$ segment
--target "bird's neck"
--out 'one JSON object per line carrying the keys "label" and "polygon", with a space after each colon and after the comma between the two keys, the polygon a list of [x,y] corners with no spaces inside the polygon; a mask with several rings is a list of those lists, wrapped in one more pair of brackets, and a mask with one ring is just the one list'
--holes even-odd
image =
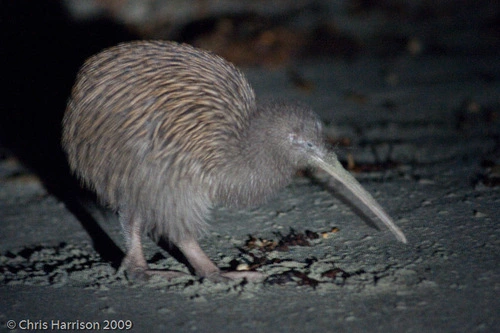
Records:
{"label": "bird's neck", "polygon": [[224,179],[221,180],[217,196],[219,200],[215,200],[227,206],[241,208],[255,206],[265,201],[290,182],[294,173],[295,169],[284,157],[285,153],[279,151],[279,147],[275,143],[269,130],[264,122],[253,121],[247,130],[233,147],[234,149],[231,154],[231,161],[230,165],[225,166]]}

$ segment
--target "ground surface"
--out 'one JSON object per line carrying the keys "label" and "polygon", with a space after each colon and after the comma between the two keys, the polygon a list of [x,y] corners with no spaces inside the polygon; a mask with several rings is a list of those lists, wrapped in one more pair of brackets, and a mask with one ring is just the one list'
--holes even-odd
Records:
{"label": "ground surface", "polygon": [[[387,230],[376,231],[330,191],[322,173],[307,177],[298,175],[292,184],[266,205],[247,211],[214,210],[211,232],[200,243],[212,259],[225,268],[243,264],[256,264],[270,277],[262,284],[239,282],[216,284],[193,277],[180,278],[169,282],[157,280],[144,284],[131,284],[115,269],[122,255],[123,243],[116,217],[96,206],[91,199],[69,199],[55,182],[66,182],[37,165],[56,157],[44,155],[32,164],[8,140],[3,143],[0,167],[0,331],[14,323],[19,328],[64,328],[67,322],[98,323],[102,329],[107,325],[132,325],[136,331],[201,332],[496,332],[500,331],[500,66],[497,52],[412,56],[407,53],[389,60],[368,56],[346,61],[325,58],[300,62],[300,74],[314,87],[301,90],[291,84],[287,70],[245,69],[259,97],[293,98],[310,104],[327,124],[326,131],[344,161],[353,159],[357,178],[387,210],[408,237],[408,245],[399,244]],[[188,270],[152,242],[146,242],[146,256],[153,267]],[[334,142],[344,138],[351,140],[347,147]]]}

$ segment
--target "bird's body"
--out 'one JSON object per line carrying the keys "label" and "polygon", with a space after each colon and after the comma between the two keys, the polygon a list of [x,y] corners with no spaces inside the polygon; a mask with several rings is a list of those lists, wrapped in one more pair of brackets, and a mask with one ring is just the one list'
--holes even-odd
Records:
{"label": "bird's body", "polygon": [[[151,274],[143,257],[140,236],[144,231],[166,238],[180,248],[198,275],[218,277],[222,274],[198,246],[196,239],[204,229],[212,207],[218,205],[241,208],[259,204],[288,184],[297,169],[311,164],[311,156],[323,156],[326,152],[322,143],[320,122],[315,114],[305,106],[284,104],[279,102],[257,103],[252,89],[241,72],[228,62],[208,52],[171,42],[154,41],[125,43],[103,51],[87,60],[78,75],[63,121],[63,144],[71,167],[87,186],[95,190],[100,199],[118,212],[127,241],[127,254],[124,264],[128,271],[138,276]],[[228,272],[225,277],[255,277],[252,272]]]}

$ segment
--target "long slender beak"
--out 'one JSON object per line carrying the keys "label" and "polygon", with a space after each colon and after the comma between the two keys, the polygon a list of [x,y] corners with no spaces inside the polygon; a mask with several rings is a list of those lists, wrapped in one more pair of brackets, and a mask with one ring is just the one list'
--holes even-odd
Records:
{"label": "long slender beak", "polygon": [[322,156],[316,154],[311,157],[311,163],[314,165],[319,167],[329,173],[333,178],[346,187],[346,189],[352,193],[363,205],[377,216],[395,236],[400,241],[407,244],[407,239],[401,230],[384,210],[375,200],[361,185],[340,163],[335,153],[330,152]]}

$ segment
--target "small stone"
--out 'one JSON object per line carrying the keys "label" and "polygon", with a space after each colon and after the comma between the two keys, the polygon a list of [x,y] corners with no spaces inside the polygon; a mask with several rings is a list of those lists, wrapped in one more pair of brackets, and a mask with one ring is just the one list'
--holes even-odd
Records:
{"label": "small stone", "polygon": [[483,218],[488,216],[488,215],[479,211],[475,210],[473,212],[474,217],[477,218]]}
{"label": "small stone", "polygon": [[115,309],[112,307],[106,307],[102,309],[102,313],[103,312],[107,314],[112,314],[116,313]]}
{"label": "small stone", "polygon": [[418,183],[422,185],[431,185],[436,183],[433,180],[429,179],[427,179],[423,178],[419,180]]}
{"label": "small stone", "polygon": [[248,271],[250,269],[249,265],[245,263],[240,263],[242,264],[237,265],[236,270],[239,271]]}

